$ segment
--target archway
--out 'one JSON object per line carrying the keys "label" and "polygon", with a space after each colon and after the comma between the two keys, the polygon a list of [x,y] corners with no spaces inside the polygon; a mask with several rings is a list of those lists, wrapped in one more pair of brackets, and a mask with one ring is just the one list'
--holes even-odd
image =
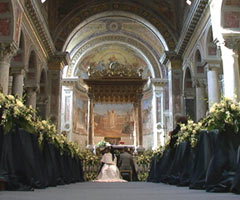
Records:
{"label": "archway", "polygon": [[184,102],[185,112],[186,116],[188,116],[193,120],[195,121],[196,117],[196,110],[195,95],[195,91],[193,85],[192,77],[191,72],[189,67],[187,67],[185,72],[184,83]]}
{"label": "archway", "polygon": [[47,117],[47,108],[48,104],[47,87],[47,78],[46,71],[43,69],[41,73],[40,79],[39,92],[37,94],[37,103],[36,107],[38,112],[38,114],[42,119],[46,119]]}
{"label": "archway", "polygon": [[17,55],[12,58],[10,69],[10,77],[12,77],[12,94],[16,95],[21,98],[23,96],[24,78],[26,68],[24,64],[25,52],[25,41],[23,32],[21,32],[19,45],[19,49]]}
{"label": "archway", "polygon": [[[159,102],[163,102],[167,92],[164,88],[168,73],[167,68],[159,62],[165,51],[169,49],[168,44],[158,30],[148,21],[135,14],[120,10],[112,12],[105,12],[99,13],[90,17],[85,21],[78,24],[74,30],[70,33],[68,38],[63,46],[63,50],[69,52],[70,57],[70,61],[63,71],[62,103],[62,108],[61,131],[68,133],[68,138],[77,142],[83,147],[87,146],[87,122],[88,111],[87,107],[88,101],[87,91],[88,87],[84,81],[85,79],[89,78],[87,70],[89,66],[95,67],[100,69],[105,66],[109,66],[109,64],[115,62],[123,66],[131,65],[137,70],[141,68],[143,71],[142,77],[148,81],[143,90],[142,106],[143,120],[142,119],[144,144],[145,148],[157,147],[157,143],[152,140],[159,140],[157,136],[159,129],[155,128],[160,123],[164,127],[162,114],[164,111],[164,105],[158,106]],[[162,110],[156,111],[157,107]]]}
{"label": "archway", "polygon": [[27,72],[25,79],[24,88],[26,92],[26,103],[29,107],[30,105],[35,109],[36,107],[36,98],[37,92],[39,88],[37,87],[39,87],[37,83],[37,62],[36,53],[32,50],[29,57]]}
{"label": "archway", "polygon": [[206,116],[207,105],[206,102],[206,84],[207,80],[205,70],[205,63],[203,62],[201,53],[199,49],[198,48],[195,54],[195,67],[194,65],[195,71],[195,75],[194,86],[196,90],[196,121],[198,121]]}

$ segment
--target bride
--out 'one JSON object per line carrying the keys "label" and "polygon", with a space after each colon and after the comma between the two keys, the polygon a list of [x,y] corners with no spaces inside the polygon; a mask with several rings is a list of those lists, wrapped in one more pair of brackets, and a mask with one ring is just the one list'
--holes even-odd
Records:
{"label": "bride", "polygon": [[101,170],[96,179],[94,182],[128,182],[125,180],[121,179],[119,170],[116,165],[117,161],[117,159],[115,155],[114,156],[113,148],[110,146],[105,149],[105,152],[101,160],[101,161],[103,164],[103,166]]}

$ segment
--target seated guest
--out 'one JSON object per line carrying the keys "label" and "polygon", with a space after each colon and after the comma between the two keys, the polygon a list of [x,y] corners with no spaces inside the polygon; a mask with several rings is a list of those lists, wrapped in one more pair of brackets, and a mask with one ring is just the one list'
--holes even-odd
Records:
{"label": "seated guest", "polygon": [[124,147],[123,152],[120,154],[118,163],[118,167],[120,171],[123,170],[131,170],[132,174],[132,177],[131,177],[133,181],[137,181],[137,175],[133,159],[132,155],[128,152],[128,148],[126,147]]}
{"label": "seated guest", "polygon": [[187,118],[184,116],[177,116],[176,119],[176,126],[174,130],[169,133],[170,137],[170,144],[169,144],[171,149],[175,148],[175,145],[177,141],[177,137],[176,136],[180,130],[181,129],[180,124],[181,123],[186,125],[187,123]]}

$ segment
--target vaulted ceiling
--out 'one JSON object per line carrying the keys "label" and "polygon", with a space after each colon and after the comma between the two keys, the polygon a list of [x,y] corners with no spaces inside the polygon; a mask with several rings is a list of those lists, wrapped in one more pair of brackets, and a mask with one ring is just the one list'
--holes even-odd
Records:
{"label": "vaulted ceiling", "polygon": [[48,13],[48,23],[50,32],[55,46],[58,51],[66,51],[70,53],[71,61],[66,72],[66,77],[73,77],[86,78],[87,74],[87,68],[89,65],[97,67],[101,65],[106,65],[114,61],[131,66],[144,69],[144,74],[145,78],[149,77],[158,78],[163,78],[167,76],[167,70],[161,65],[160,60],[166,50],[173,51],[176,47],[180,35],[184,20],[189,8],[184,0],[89,0],[47,0],[45,3]]}
{"label": "vaulted ceiling", "polygon": [[115,0],[49,0],[45,2],[48,4],[49,27],[55,43],[56,47],[58,50],[62,49],[65,42],[71,32],[82,22],[88,18],[92,16],[103,12],[110,11],[123,11],[135,14],[147,20],[158,29],[165,39],[170,49],[175,49],[176,41],[179,37],[184,18],[188,8],[184,0]]}

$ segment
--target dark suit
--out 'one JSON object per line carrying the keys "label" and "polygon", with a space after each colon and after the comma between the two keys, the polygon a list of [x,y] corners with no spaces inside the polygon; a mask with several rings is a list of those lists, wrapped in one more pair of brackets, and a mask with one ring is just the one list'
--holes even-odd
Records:
{"label": "dark suit", "polygon": [[118,162],[118,166],[119,170],[132,170],[132,177],[133,175],[132,179],[133,181],[137,181],[137,175],[133,159],[132,155],[127,152],[124,152],[120,154]]}

